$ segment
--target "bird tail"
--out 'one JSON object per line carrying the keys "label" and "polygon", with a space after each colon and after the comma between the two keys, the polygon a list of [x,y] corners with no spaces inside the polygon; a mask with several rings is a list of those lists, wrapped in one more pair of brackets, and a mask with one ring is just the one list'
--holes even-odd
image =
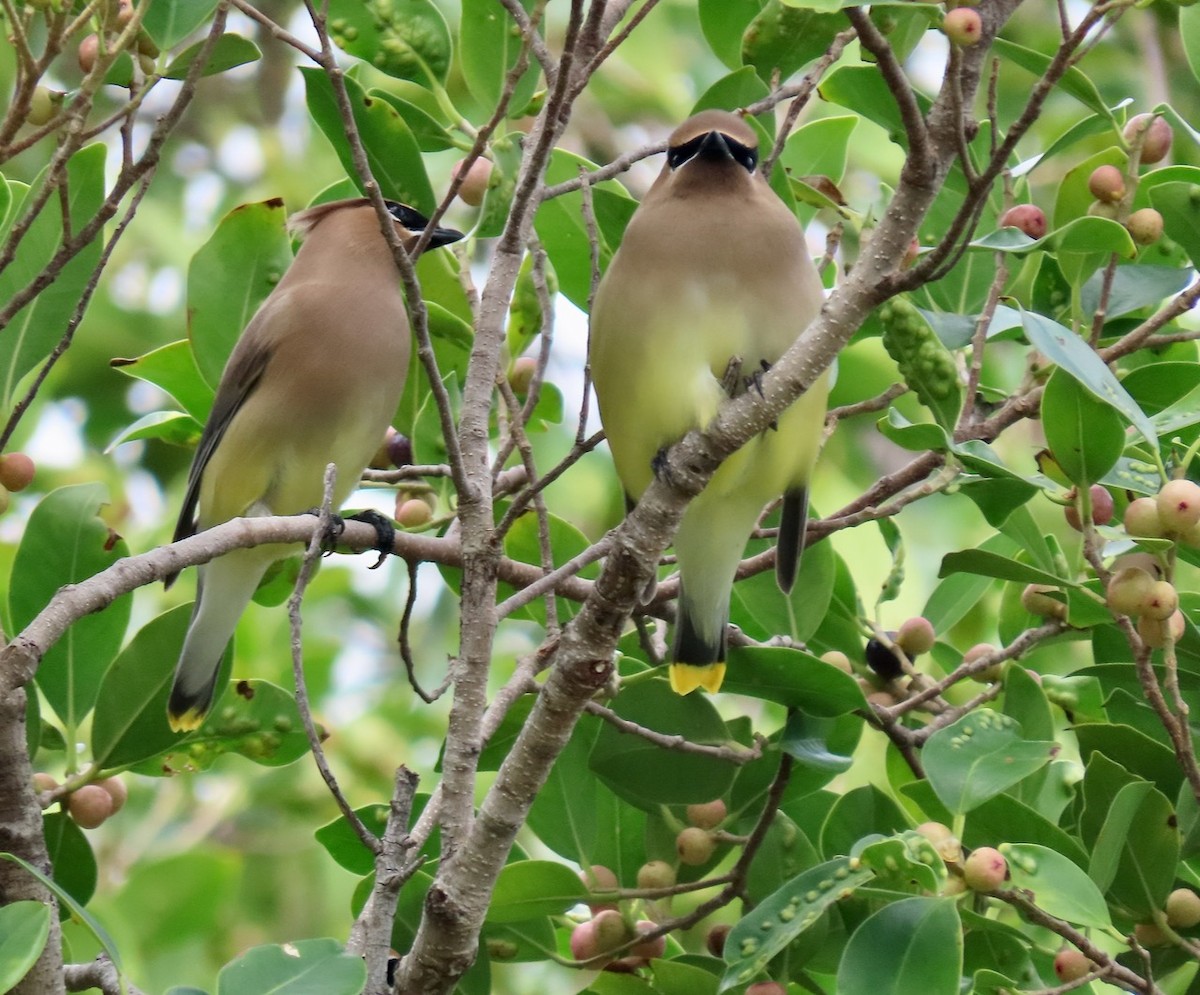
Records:
{"label": "bird tail", "polygon": [[173,732],[191,732],[201,725],[213,705],[222,659],[241,615],[248,604],[270,561],[263,562],[262,556],[252,558],[231,553],[201,568],[196,600],[190,624],[176,668],[167,708],[168,722]]}
{"label": "bird tail", "polygon": [[776,577],[779,588],[786,594],[790,593],[794,585],[805,544],[808,501],[807,487],[799,486],[788,490],[783,497],[776,552]]}
{"label": "bird tail", "polygon": [[738,500],[737,496],[706,490],[695,499],[684,514],[675,541],[680,582],[674,645],[670,675],[673,689],[682,695],[702,687],[711,693],[718,691],[724,678],[731,590],[746,542],[762,507],[753,500]]}
{"label": "bird tail", "polygon": [[725,673],[727,607],[714,631],[711,609],[701,609],[689,600],[681,584],[671,665],[669,669],[671,687],[677,694],[686,695],[700,687],[714,694],[720,689]]}

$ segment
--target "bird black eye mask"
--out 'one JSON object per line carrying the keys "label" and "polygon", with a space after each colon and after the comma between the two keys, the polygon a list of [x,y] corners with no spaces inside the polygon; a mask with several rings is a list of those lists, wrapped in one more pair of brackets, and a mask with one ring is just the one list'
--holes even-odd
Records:
{"label": "bird black eye mask", "polygon": [[[674,171],[697,156],[711,133],[706,133],[668,150],[668,163]],[[742,144],[725,134],[721,133],[724,145],[733,159],[751,173],[756,169],[758,158],[757,149]]]}

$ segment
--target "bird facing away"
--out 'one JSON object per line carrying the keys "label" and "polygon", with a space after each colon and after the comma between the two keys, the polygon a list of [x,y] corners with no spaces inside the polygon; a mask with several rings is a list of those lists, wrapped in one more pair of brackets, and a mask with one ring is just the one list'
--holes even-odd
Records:
{"label": "bird facing away", "polygon": [[[228,359],[192,464],[174,539],[178,540],[236,517],[300,514],[322,504],[325,466],[336,463],[335,508],[350,496],[398,408],[409,364],[411,334],[395,262],[370,201],[358,198],[322,204],[294,214],[288,229],[304,241],[291,266],[251,319]],[[240,617],[270,564],[295,552],[295,545],[273,544],[231,551],[199,568],[197,596],[168,702],[168,721],[174,732],[197,729],[212,706],[220,663]],[[388,210],[407,249],[430,222],[414,209],[388,201]],[[428,245],[443,246],[462,237],[456,230],[434,228]]]}
{"label": "bird facing away", "polygon": [[[591,315],[589,358],[602,421],[619,477],[629,498],[636,502],[651,482],[657,455],[691,430],[708,426],[723,399],[752,388],[758,375],[779,359],[821,309],[824,293],[799,223],[758,170],[757,134],[741,117],[709,109],[693,116],[672,133],[663,169],[634,214],[598,290]],[[723,680],[731,589],[746,543],[766,503],[784,495],[777,553],[777,580],[786,593],[793,586],[804,541],[808,483],[820,444],[828,387],[824,374],[778,421],[727,458],[684,513],[674,542],[681,584],[670,672],[672,687],[681,695],[701,687],[715,693]]]}

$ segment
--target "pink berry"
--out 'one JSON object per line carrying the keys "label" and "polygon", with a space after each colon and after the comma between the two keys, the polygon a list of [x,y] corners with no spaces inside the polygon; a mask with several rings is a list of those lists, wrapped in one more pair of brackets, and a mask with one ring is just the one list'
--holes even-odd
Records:
{"label": "pink berry", "polygon": [[1059,950],[1054,959],[1053,968],[1058,979],[1064,982],[1070,982],[1078,980],[1088,974],[1094,966],[1090,960],[1080,951],[1073,947],[1064,947]]}
{"label": "pink berry", "polygon": [[1043,237],[1047,234],[1048,226],[1046,216],[1042,209],[1033,204],[1020,204],[1010,208],[1001,215],[998,222],[1000,227],[1014,227],[1035,240]]}
{"label": "pink berry", "polygon": [[1200,486],[1189,480],[1183,479],[1175,479],[1166,483],[1157,496],[1156,502],[1159,518],[1165,530],[1176,534],[1185,532],[1200,521]]}
{"label": "pink berry", "polygon": [[[476,207],[480,206],[486,193],[493,168],[492,162],[481,156],[473,161],[458,190],[458,197],[466,204]],[[452,169],[452,175],[457,176],[465,160],[460,160]]]}
{"label": "pink berry", "polygon": [[1139,114],[1129,120],[1124,129],[1125,140],[1131,143],[1145,130],[1145,137],[1142,142],[1140,161],[1145,164],[1154,164],[1164,159],[1170,150],[1173,138],[1173,131],[1170,125],[1161,117],[1148,114]]}
{"label": "pink berry", "polygon": [[113,812],[113,800],[109,793],[97,785],[89,784],[81,787],[67,797],[67,809],[73,819],[81,828],[92,829],[101,825]]}
{"label": "pink berry", "polygon": [[715,850],[716,842],[708,831],[697,827],[687,827],[678,834],[676,842],[677,853],[681,862],[690,866],[697,866],[705,864],[712,856]]}
{"label": "pink berry", "polygon": [[911,659],[916,656],[929,652],[936,643],[936,635],[933,625],[925,617],[917,616],[905,620],[899,627],[894,641],[904,652]]}
{"label": "pink berry", "polygon": [[1008,877],[1007,861],[999,851],[991,847],[979,847],[971,852],[963,864],[964,879],[969,888],[975,891],[991,891],[1000,887]]}
{"label": "pink berry", "polygon": [[686,810],[687,819],[691,825],[704,829],[714,829],[722,823],[727,815],[727,808],[724,801],[719,798],[707,803],[689,805]]}
{"label": "pink berry", "polygon": [[979,42],[982,34],[982,20],[978,12],[970,8],[961,7],[950,10],[946,13],[942,26],[943,31],[951,43],[961,46],[972,46]]}
{"label": "pink berry", "polygon": [[1112,203],[1119,202],[1126,194],[1124,175],[1116,166],[1105,164],[1097,167],[1090,176],[1088,182],[1089,190],[1096,199],[1103,202]]}

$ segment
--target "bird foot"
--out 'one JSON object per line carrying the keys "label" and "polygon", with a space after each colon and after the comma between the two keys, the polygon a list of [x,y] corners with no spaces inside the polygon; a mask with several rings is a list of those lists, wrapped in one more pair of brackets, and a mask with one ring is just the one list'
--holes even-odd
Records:
{"label": "bird foot", "polygon": [[381,553],[376,561],[369,569],[376,569],[384,563],[388,555],[394,552],[396,532],[394,525],[385,515],[373,510],[366,510],[346,517],[348,520],[362,522],[370,525],[376,530],[376,543],[372,548]]}
{"label": "bird foot", "polygon": [[[321,542],[322,553],[326,556],[331,555],[334,551],[337,543],[340,539],[345,527],[344,519],[339,514],[330,514],[329,523]],[[322,508],[314,507],[305,510],[304,514],[320,517],[322,513]]]}
{"label": "bird foot", "polygon": [[651,462],[651,468],[653,473],[656,478],[672,486],[674,482],[667,457],[669,446],[663,446],[656,453]]}
{"label": "bird foot", "polygon": [[731,356],[720,381],[723,390],[730,398],[738,395],[744,387],[741,375],[743,360],[741,356]]}

